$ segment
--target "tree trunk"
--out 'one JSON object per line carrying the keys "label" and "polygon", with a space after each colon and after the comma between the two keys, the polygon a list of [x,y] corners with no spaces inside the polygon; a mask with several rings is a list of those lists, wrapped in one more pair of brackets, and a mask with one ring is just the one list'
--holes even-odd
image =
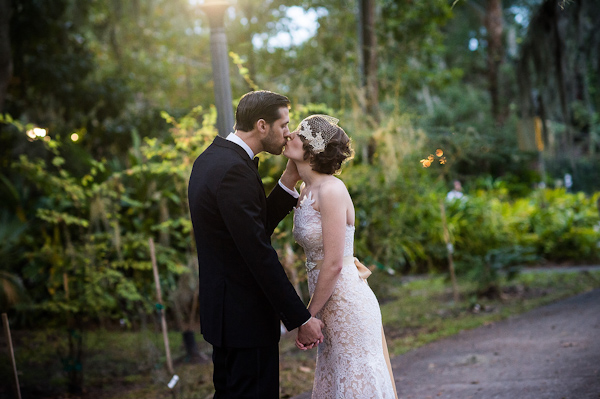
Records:
{"label": "tree trunk", "polygon": [[359,0],[361,4],[360,8],[362,27],[361,31],[362,35],[362,57],[364,64],[364,72],[363,82],[365,83],[366,97],[366,105],[368,114],[372,117],[375,122],[379,122],[378,92],[377,69],[377,43],[375,27],[375,0]]}
{"label": "tree trunk", "polygon": [[[249,48],[247,62],[248,75],[251,82],[256,82],[256,69],[255,52],[254,45],[252,41],[254,34],[253,24],[251,22],[252,17],[256,14],[254,3],[250,1],[248,1],[243,8],[245,16],[248,20],[248,26],[247,39],[249,43]],[[246,82],[248,86],[248,89],[252,91],[257,89],[249,82]]]}
{"label": "tree trunk", "polygon": [[[372,125],[377,125],[380,121],[378,102],[377,60],[377,41],[375,27],[375,0],[358,0],[358,30],[360,50],[360,60],[361,84],[364,90],[365,98],[364,110],[367,114]],[[376,143],[373,137],[371,137],[367,147],[366,161],[372,165],[376,149]]]}
{"label": "tree trunk", "polygon": [[12,75],[12,67],[13,69],[10,44],[9,32],[11,13],[10,0],[0,0],[0,113],[2,113],[6,96],[8,85]]}
{"label": "tree trunk", "polygon": [[[167,198],[161,197],[159,205],[159,220],[161,224],[166,222],[170,220],[170,211],[169,213]],[[166,247],[170,247],[170,236],[168,230],[164,229],[159,232],[159,240],[160,244]]]}
{"label": "tree trunk", "polygon": [[503,113],[500,106],[499,83],[499,70],[500,66],[503,61],[503,54],[504,52],[502,40],[503,27],[502,12],[502,7],[501,0],[487,0],[484,21],[484,25],[487,31],[488,41],[487,57],[488,77],[489,90],[491,99],[491,112],[498,126],[503,123]]}
{"label": "tree trunk", "polygon": [[68,347],[66,357],[59,354],[63,363],[63,368],[66,372],[67,376],[67,384],[68,392],[72,394],[81,394],[83,390],[83,341],[82,337],[83,331],[81,324],[81,320],[79,316],[69,314],[67,319]]}
{"label": "tree trunk", "polygon": [[573,151],[573,132],[571,126],[571,118],[569,110],[567,88],[565,72],[565,60],[563,59],[565,47],[564,37],[562,37],[559,25],[558,16],[556,15],[558,6],[552,7],[553,14],[552,23],[552,31],[554,35],[554,60],[555,62],[554,69],[556,73],[556,79],[558,87],[558,94],[560,101],[560,107],[563,115],[567,137],[567,143],[569,152],[569,158],[571,162],[571,166],[575,169],[575,163]]}
{"label": "tree trunk", "polygon": [[209,358],[201,352],[198,346],[195,338],[195,334],[193,330],[186,330],[182,332],[183,340],[184,345],[186,353],[186,360],[191,363],[194,363],[206,361]]}

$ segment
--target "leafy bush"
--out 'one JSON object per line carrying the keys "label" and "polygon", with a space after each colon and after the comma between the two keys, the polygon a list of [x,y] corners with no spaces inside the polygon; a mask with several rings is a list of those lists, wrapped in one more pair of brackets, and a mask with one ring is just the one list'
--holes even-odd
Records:
{"label": "leafy bush", "polygon": [[583,193],[567,193],[564,189],[542,190],[530,197],[534,206],[529,216],[529,227],[528,232],[533,234],[532,244],[536,246],[538,254],[548,260],[557,261],[571,260],[581,262],[597,260],[600,256],[600,249],[598,245],[600,241],[600,233],[593,227],[598,225],[599,216],[596,204],[599,193],[590,198]]}

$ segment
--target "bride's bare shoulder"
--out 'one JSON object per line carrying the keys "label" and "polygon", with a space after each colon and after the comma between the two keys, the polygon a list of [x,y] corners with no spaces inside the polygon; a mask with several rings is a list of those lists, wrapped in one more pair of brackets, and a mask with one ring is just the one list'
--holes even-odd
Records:
{"label": "bride's bare shoulder", "polygon": [[332,201],[339,200],[346,198],[349,194],[347,189],[343,181],[331,175],[331,177],[320,184],[318,196],[320,200]]}

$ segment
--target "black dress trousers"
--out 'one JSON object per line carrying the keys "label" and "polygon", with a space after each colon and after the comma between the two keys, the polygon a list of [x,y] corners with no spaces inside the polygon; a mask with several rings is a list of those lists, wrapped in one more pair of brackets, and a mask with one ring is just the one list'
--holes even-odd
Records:
{"label": "black dress trousers", "polygon": [[247,348],[226,348],[214,346],[212,359],[214,366],[213,381],[216,392],[213,399],[279,399],[279,357],[278,344],[268,346]]}

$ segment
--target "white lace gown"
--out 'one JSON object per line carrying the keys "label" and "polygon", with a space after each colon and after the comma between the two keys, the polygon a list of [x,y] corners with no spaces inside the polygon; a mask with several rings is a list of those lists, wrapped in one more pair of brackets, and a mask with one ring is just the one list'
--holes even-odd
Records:
{"label": "white lace gown", "polygon": [[[347,225],[345,237],[344,264],[332,295],[317,316],[325,325],[323,332],[325,341],[319,345],[318,350],[312,399],[353,399],[380,398],[391,399],[396,397],[392,379],[384,353],[384,344],[381,314],[377,299],[365,280],[360,278],[353,257],[354,226]],[[320,213],[313,208],[314,201],[310,192],[295,210],[294,219],[294,239],[306,250],[309,290],[313,296],[320,270],[314,268],[319,261],[323,259],[323,243]]]}

